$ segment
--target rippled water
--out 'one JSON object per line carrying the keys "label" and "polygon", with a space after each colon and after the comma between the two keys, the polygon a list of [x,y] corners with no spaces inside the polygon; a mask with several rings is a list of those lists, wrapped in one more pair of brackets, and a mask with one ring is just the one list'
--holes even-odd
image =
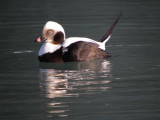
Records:
{"label": "rippled water", "polygon": [[[160,4],[159,0],[136,0],[132,1],[118,0],[72,0],[68,1],[60,0],[56,1],[50,0],[28,0],[26,1],[12,0],[1,1],[0,12],[0,85],[0,119],[3,120],[76,120],[160,120],[160,55],[160,25],[159,21],[160,17]],[[104,34],[116,17],[122,11],[122,17],[115,29],[111,38],[106,47],[107,51],[112,54],[112,57],[106,60],[97,60],[81,62],[59,63],[39,63],[37,57],[37,53],[41,45],[32,41],[41,35],[41,31],[43,26],[46,21],[51,20],[57,21],[63,25],[68,36],[83,36],[99,40]]]}

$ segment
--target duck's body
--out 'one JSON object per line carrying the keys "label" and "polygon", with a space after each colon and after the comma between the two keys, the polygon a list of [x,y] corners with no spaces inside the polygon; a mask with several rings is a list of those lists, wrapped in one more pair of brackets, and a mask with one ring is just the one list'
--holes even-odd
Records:
{"label": "duck's body", "polygon": [[97,42],[96,40],[88,39],[90,38],[80,37],[72,37],[65,39],[65,33],[63,27],[59,24],[55,22],[50,21],[45,24],[43,31],[43,36],[38,38],[36,41],[41,42],[41,41],[45,41],[45,42],[42,46],[39,51],[38,57],[40,62],[63,62],[82,61],[96,59],[111,57],[111,56],[105,49],[105,45],[111,36],[111,33],[114,27],[118,21],[120,17],[120,15],[113,24],[109,30],[101,40],[101,42]]}
{"label": "duck's body", "polygon": [[75,37],[71,37],[71,38],[66,39],[63,44],[62,47],[63,45],[63,58],[65,62],[76,61],[82,61],[96,59],[111,57],[111,55],[107,52],[105,50],[105,43],[99,42],[96,41],[88,38]]}
{"label": "duck's body", "polygon": [[49,43],[44,43],[40,49],[39,52],[38,57],[40,62],[63,62],[63,56],[62,58],[63,53],[62,50],[62,46],[60,45],[56,45]]}
{"label": "duck's body", "polygon": [[107,52],[106,52],[104,47],[106,47],[102,43],[98,42],[95,41],[87,38],[76,37],[72,37],[67,39],[66,39],[62,45],[55,45],[51,43],[44,43],[39,51],[38,57],[39,57],[40,62],[67,62],[78,61],[82,61],[96,59],[111,57],[111,55]]}

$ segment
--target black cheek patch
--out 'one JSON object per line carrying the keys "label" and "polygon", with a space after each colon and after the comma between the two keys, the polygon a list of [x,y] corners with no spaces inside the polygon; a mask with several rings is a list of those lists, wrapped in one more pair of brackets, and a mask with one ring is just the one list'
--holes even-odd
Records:
{"label": "black cheek patch", "polygon": [[60,43],[61,44],[64,40],[64,34],[60,31],[61,32],[57,32],[53,38],[54,43],[56,44]]}

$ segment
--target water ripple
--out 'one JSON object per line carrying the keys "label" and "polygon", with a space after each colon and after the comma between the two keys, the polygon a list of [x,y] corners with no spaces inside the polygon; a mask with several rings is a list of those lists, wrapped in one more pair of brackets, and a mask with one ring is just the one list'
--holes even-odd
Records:
{"label": "water ripple", "polygon": [[12,53],[17,54],[29,53],[32,53],[34,51],[30,50],[18,50],[20,51],[15,51]]}
{"label": "water ripple", "polygon": [[100,69],[99,71],[91,70],[92,69],[73,70],[64,70],[46,69],[40,69],[40,84],[41,90],[43,95],[49,98],[64,97],[74,96],[78,96],[82,94],[93,94],[94,92],[103,91],[108,89],[110,88],[106,85],[110,82],[110,76],[111,78],[110,72],[111,68],[110,63],[109,61],[103,61],[101,64]]}

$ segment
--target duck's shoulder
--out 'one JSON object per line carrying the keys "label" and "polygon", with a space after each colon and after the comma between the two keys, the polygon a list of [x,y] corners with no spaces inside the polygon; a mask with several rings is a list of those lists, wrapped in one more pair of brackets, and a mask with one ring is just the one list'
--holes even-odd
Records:
{"label": "duck's shoulder", "polygon": [[72,44],[79,42],[86,42],[98,44],[100,43],[92,39],[84,37],[70,37],[66,39],[65,39],[62,46],[65,48],[71,45]]}
{"label": "duck's shoulder", "polygon": [[44,43],[41,47],[39,51],[39,52],[38,56],[42,56],[44,54],[48,53],[52,53],[56,51],[61,48],[61,45],[56,45],[49,43]]}

